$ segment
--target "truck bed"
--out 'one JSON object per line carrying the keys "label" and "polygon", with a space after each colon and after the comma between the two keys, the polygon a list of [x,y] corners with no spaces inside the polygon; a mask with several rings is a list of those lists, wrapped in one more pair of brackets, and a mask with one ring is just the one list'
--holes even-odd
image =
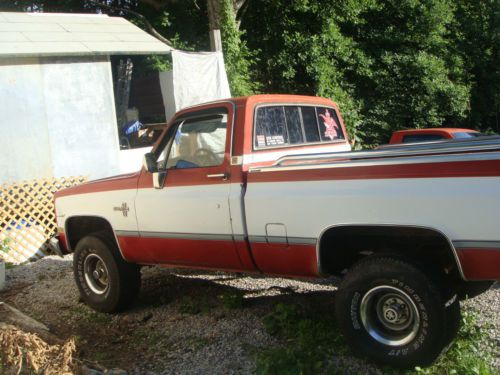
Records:
{"label": "truck bed", "polygon": [[[462,139],[410,144],[383,145],[374,150],[369,150],[329,153],[321,153],[286,156],[279,159],[273,165],[268,167],[252,168],[251,171],[259,171],[274,170],[278,167],[295,166],[307,166],[349,162],[378,161],[390,159],[397,159],[397,162],[403,162],[410,158],[428,156],[428,157],[439,156],[447,156],[455,154],[473,154],[483,153],[500,152],[500,136],[490,136],[488,137],[480,137],[472,139]],[[488,158],[494,157],[491,154]]]}

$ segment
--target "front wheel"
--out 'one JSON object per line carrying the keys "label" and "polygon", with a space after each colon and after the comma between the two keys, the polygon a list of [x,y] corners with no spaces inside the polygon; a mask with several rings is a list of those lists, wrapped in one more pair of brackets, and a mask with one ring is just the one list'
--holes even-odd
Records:
{"label": "front wheel", "polygon": [[439,355],[450,340],[450,332],[454,330],[451,316],[456,314],[458,306],[458,299],[449,300],[437,284],[414,264],[397,258],[387,257],[365,258],[349,272],[340,286],[336,299],[336,313],[339,326],[346,340],[355,351],[377,362],[399,367],[410,368],[416,366],[425,366],[431,364]]}
{"label": "front wheel", "polygon": [[127,262],[122,258],[116,245],[104,235],[95,234],[83,238],[77,244],[73,259],[74,276],[82,299],[95,310],[103,312],[113,312],[122,310],[132,303],[140,290],[140,270],[139,266]]}

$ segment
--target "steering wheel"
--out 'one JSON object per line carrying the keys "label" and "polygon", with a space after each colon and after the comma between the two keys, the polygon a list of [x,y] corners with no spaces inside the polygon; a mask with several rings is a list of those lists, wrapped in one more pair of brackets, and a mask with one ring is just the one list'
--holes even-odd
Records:
{"label": "steering wheel", "polygon": [[202,167],[203,166],[215,166],[220,164],[219,158],[217,156],[212,150],[205,148],[199,148],[194,152],[193,157],[196,161],[196,165],[197,164]]}

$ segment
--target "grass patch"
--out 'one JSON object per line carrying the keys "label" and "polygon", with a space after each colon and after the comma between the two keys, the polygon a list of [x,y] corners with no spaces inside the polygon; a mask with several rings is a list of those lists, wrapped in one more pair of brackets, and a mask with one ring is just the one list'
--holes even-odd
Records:
{"label": "grass patch", "polygon": [[189,296],[183,296],[180,302],[179,312],[187,314],[195,315],[201,313],[205,313],[210,310],[211,306],[207,297],[205,296],[195,299]]}
{"label": "grass patch", "polygon": [[151,303],[148,301],[148,306],[157,307],[159,307],[167,305],[171,301],[171,297],[167,294],[162,294],[159,298],[155,298]]}
{"label": "grass patch", "polygon": [[221,301],[223,306],[228,309],[238,309],[243,308],[244,304],[244,301],[243,294],[239,292],[232,292],[228,293],[225,293],[221,295],[218,296],[219,300]]}
{"label": "grass patch", "polygon": [[209,345],[210,341],[206,338],[202,337],[193,336],[185,339],[184,340],[185,345],[194,351],[200,350],[204,347]]}
{"label": "grass patch", "polygon": [[90,323],[101,324],[108,324],[113,320],[111,315],[95,311],[88,307],[84,305],[78,304],[79,305],[72,306],[67,310],[66,315],[70,317],[76,317],[84,320]]}
{"label": "grass patch", "polygon": [[12,263],[5,261],[5,258],[11,249],[9,245],[11,241],[11,240],[7,238],[7,239],[0,240],[0,261],[3,261],[5,265],[5,269],[11,269],[15,267],[16,266]]}
{"label": "grass patch", "polygon": [[130,341],[135,344],[141,344],[146,345],[149,347],[158,345],[161,341],[162,343],[166,336],[162,331],[158,330],[154,331],[148,328],[141,328],[133,332]]}
{"label": "grass patch", "polygon": [[445,355],[440,358],[435,364],[427,368],[416,368],[415,371],[408,372],[408,374],[447,374],[451,375],[455,374],[460,375],[464,374],[477,375],[488,375],[499,374],[498,369],[494,369],[492,365],[492,359],[495,348],[495,343],[491,341],[486,331],[487,327],[480,327],[477,323],[477,313],[472,310],[464,310],[462,312],[462,325],[455,341],[452,346]]}
{"label": "grass patch", "polygon": [[264,317],[264,324],[268,333],[280,337],[285,341],[285,346],[261,351],[257,354],[256,374],[315,374],[327,371],[327,358],[340,354],[345,354],[348,350],[340,337],[335,321],[331,314],[326,314],[306,316],[298,307],[289,305],[277,304],[273,312]]}
{"label": "grass patch", "polygon": [[[256,353],[256,373],[260,375],[279,374],[294,374],[298,375],[348,373],[354,370],[335,367],[330,359],[336,356],[348,354],[349,350],[341,337],[332,314],[318,313],[313,312],[306,315],[298,306],[278,304],[272,312],[264,317],[263,323],[268,333],[282,339],[284,344],[276,348],[261,350]],[[399,371],[388,367],[381,369],[384,374],[425,375],[429,374],[448,375],[491,375],[499,373],[492,366],[492,355],[495,349],[495,343],[491,342],[484,327],[480,328],[477,323],[477,314],[472,311],[464,311],[462,325],[456,340],[446,354],[439,359],[435,364],[427,368],[418,368],[408,371]]]}

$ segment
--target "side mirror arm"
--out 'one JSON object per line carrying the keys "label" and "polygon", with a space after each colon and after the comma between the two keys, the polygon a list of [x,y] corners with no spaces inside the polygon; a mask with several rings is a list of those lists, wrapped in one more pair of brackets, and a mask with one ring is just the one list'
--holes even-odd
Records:
{"label": "side mirror arm", "polygon": [[155,189],[161,189],[163,188],[167,173],[167,171],[161,171],[157,172],[153,172],[153,184]]}
{"label": "side mirror arm", "polygon": [[159,171],[156,162],[154,154],[150,152],[145,154],[143,160],[143,165],[146,170],[150,173],[152,173],[153,183],[155,189],[162,189],[164,184],[167,172],[165,171]]}
{"label": "side mirror arm", "polygon": [[158,167],[157,167],[155,158],[153,153],[149,152],[150,153],[146,153],[143,158],[143,165],[146,170],[151,173],[158,172]]}

